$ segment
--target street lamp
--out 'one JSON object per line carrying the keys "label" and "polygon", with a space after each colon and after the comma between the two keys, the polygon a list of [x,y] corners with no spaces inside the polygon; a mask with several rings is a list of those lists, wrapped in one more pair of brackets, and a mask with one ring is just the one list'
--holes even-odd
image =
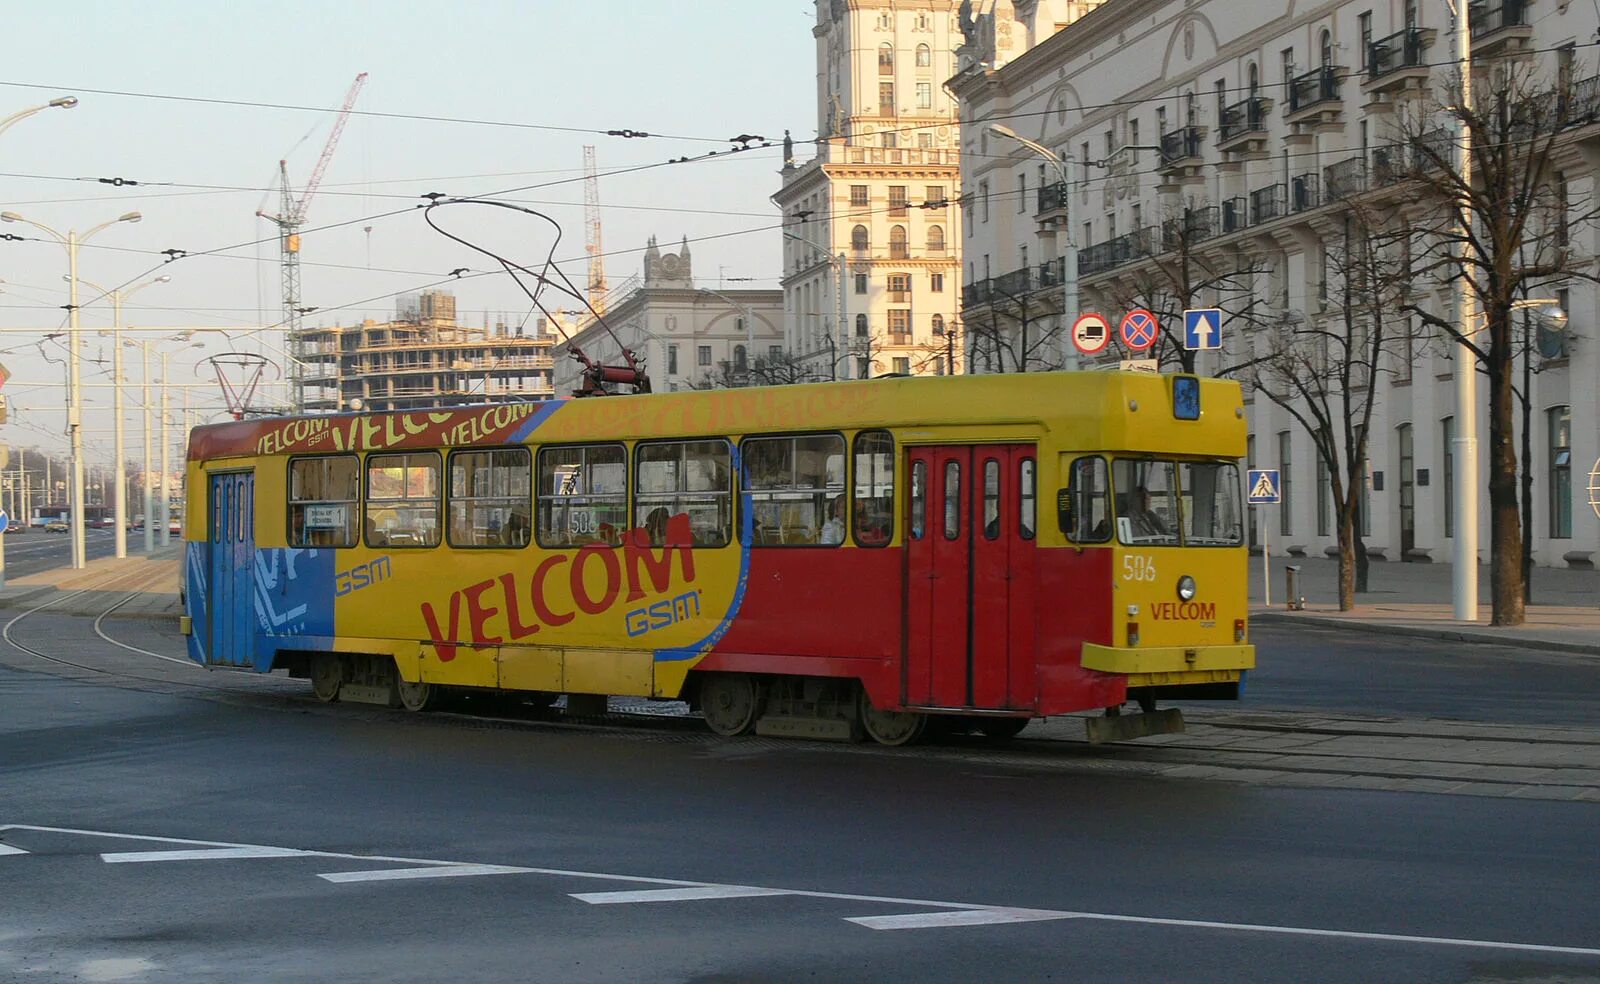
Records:
{"label": "street lamp", "polygon": [[0,120],[0,133],[21,120],[50,108],[72,109],[78,105],[79,100],[73,96],[65,96],[50,100],[49,102],[14,113]]}
{"label": "street lamp", "polygon": [[[114,407],[114,460],[115,474],[114,507],[114,530],[115,558],[124,559],[127,553],[126,522],[126,474],[124,432],[124,389],[121,308],[123,300],[146,287],[170,282],[170,276],[162,275],[125,290],[118,289],[108,290],[88,280],[81,281],[111,299],[113,310],[113,333],[114,355],[113,375]],[[144,465],[145,482],[148,486],[149,460],[148,441]]]}
{"label": "street lamp", "polygon": [[48,234],[64,245],[68,253],[70,287],[70,370],[68,400],[68,421],[71,443],[72,473],[69,507],[71,511],[72,565],[75,570],[86,567],[84,499],[84,470],[82,432],[81,361],[81,338],[79,320],[77,259],[77,247],[103,230],[121,222],[135,223],[142,220],[141,212],[133,211],[93,227],[81,236],[73,229],[64,235],[49,227],[12,212],[0,212],[0,221],[25,223]]}
{"label": "street lamp", "polygon": [[[998,136],[1015,141],[1047,161],[1055,171],[1062,190],[1061,203],[1066,216],[1059,228],[1058,252],[1062,260],[1063,310],[1059,341],[1063,368],[1070,371],[1078,369],[1078,354],[1072,339],[1072,327],[1079,315],[1078,261],[1076,244],[1072,227],[1070,157],[1065,157],[1001,124],[991,122],[987,127],[988,131]],[[1027,353],[1025,337],[1023,343],[1023,365],[1026,369]]]}

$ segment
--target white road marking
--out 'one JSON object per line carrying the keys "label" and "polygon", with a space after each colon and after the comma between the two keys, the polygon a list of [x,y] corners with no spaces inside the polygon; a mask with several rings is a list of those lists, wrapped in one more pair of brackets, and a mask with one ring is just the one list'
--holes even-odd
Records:
{"label": "white road marking", "polygon": [[741,898],[788,895],[795,894],[786,890],[744,886],[722,885],[706,885],[708,886],[668,889],[571,894],[572,898],[594,905],[688,901],[730,898]]}
{"label": "white road marking", "polygon": [[457,865],[442,864],[430,867],[323,873],[316,876],[333,883],[349,883],[505,874],[526,873],[533,869],[506,866],[461,864]]}
{"label": "white road marking", "polygon": [[844,920],[875,930],[899,930],[929,928],[943,928],[1013,923],[1079,918],[1075,913],[1044,910],[996,908],[992,909],[962,910],[848,918]]}
{"label": "white road marking", "polygon": [[296,857],[311,856],[313,852],[282,848],[247,846],[226,848],[139,852],[101,853],[101,859],[107,863],[144,863],[201,860],[228,860]]}
{"label": "white road marking", "polygon": [[[1600,957],[1600,948],[1342,930],[1167,918],[1107,913],[1027,909],[970,903],[790,889],[769,889],[770,893],[810,898],[951,910],[946,925],[962,925],[959,916],[969,913],[980,919],[993,913],[1031,913],[1038,919],[1061,918],[1228,931],[1294,935],[1354,940]],[[734,886],[682,880],[547,868],[482,865],[453,861],[265,847],[254,845],[20,824],[2,824],[0,832],[18,830],[244,850],[236,857],[273,857],[296,856],[428,866],[420,869],[392,869],[388,872],[349,872],[318,876],[328,880],[388,880],[361,876],[416,870],[429,873],[398,876],[403,878],[450,877],[446,872],[489,873],[471,869],[494,869],[495,873],[521,873],[572,878],[705,889],[748,889],[752,886]],[[217,858],[217,851],[201,852],[143,852],[149,855],[198,853]],[[847,921],[863,925],[862,919],[902,919],[906,917],[856,917]],[[988,923],[1029,921],[1012,918],[988,919]]]}
{"label": "white road marking", "polygon": [[0,856],[27,854],[28,852],[22,849],[3,844],[0,844]]}

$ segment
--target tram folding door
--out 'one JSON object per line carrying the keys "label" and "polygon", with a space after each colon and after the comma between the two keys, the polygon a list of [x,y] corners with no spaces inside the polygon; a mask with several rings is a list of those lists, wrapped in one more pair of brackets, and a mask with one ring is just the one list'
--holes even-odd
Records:
{"label": "tram folding door", "polygon": [[935,708],[1014,709],[1033,708],[1036,696],[1035,641],[1037,490],[1035,451],[1033,445],[983,445],[975,446],[914,448],[908,453],[911,488],[907,529],[907,647],[903,697],[905,705]]}
{"label": "tram folding door", "polygon": [[209,616],[209,636],[206,654],[208,663],[240,666],[252,665],[252,641],[255,615],[253,577],[255,557],[254,528],[254,473],[220,473],[211,477],[209,503],[207,612]]}

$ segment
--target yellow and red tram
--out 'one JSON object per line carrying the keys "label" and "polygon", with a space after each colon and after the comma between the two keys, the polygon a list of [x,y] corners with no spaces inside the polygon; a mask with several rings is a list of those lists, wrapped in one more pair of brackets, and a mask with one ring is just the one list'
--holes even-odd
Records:
{"label": "yellow and red tram", "polygon": [[[1246,563],[1237,459],[1245,452],[1245,422],[1238,384],[1188,376],[1079,373],[898,379],[553,401],[440,410],[251,420],[197,428],[190,439],[185,529],[189,655],[202,664],[308,676],[318,696],[426,707],[447,687],[570,696],[622,695],[691,701],[715,731],[868,736],[890,744],[913,740],[931,717],[961,718],[991,734],[1015,734],[1030,718],[1162,700],[1236,698],[1255,657],[1247,633]],[[1126,737],[1171,727],[1150,714],[1104,719],[1104,737]]]}

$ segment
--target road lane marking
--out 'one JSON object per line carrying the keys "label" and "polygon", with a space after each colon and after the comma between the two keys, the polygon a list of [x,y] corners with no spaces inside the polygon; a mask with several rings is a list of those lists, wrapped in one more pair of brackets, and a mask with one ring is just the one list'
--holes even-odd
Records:
{"label": "road lane marking", "polygon": [[0,844],[0,856],[27,854],[28,852],[22,849],[3,844]]}
{"label": "road lane marking", "polygon": [[441,864],[431,867],[426,867],[344,872],[322,873],[316,876],[333,883],[350,883],[506,874],[527,873],[530,869],[509,866],[460,864]]}
{"label": "road lane marking", "polygon": [[162,851],[101,853],[101,859],[107,863],[145,863],[202,860],[225,860],[300,857],[312,856],[312,852],[283,848],[248,846],[240,847]]}
{"label": "road lane marking", "polygon": [[1075,913],[1046,910],[996,908],[992,909],[961,910],[848,918],[845,921],[876,930],[895,930],[960,927],[1079,918]]}
{"label": "road lane marking", "polygon": [[690,901],[730,898],[743,898],[790,895],[795,894],[786,890],[734,885],[707,885],[702,887],[570,894],[572,898],[595,905]]}

